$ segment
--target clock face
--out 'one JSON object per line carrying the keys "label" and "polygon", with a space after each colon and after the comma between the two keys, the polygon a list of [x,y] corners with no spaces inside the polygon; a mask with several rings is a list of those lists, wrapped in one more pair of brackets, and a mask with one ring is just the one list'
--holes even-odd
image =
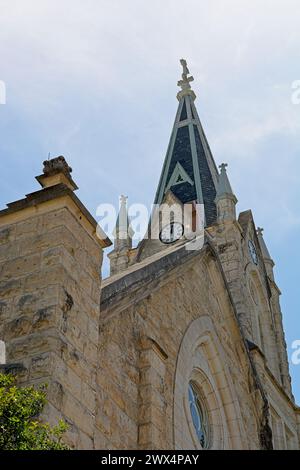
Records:
{"label": "clock face", "polygon": [[256,248],[252,240],[249,240],[248,244],[249,250],[250,255],[253,262],[256,266],[258,263],[258,257],[257,253]]}
{"label": "clock face", "polygon": [[167,225],[161,230],[160,235],[159,237],[162,243],[169,244],[174,242],[180,239],[182,236],[184,232],[183,225],[177,222],[173,222],[173,223]]}

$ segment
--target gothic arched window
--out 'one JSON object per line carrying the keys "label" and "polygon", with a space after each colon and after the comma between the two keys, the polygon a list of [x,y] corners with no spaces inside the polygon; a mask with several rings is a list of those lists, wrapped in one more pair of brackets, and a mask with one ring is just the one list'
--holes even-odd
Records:
{"label": "gothic arched window", "polygon": [[209,430],[208,415],[206,407],[196,384],[192,381],[189,382],[188,393],[189,403],[192,420],[194,428],[201,446],[203,449],[207,449],[209,446]]}

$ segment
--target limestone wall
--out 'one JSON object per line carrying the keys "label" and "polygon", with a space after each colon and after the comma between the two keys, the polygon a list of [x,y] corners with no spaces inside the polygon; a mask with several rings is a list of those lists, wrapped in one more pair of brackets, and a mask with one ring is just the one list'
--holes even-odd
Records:
{"label": "limestone wall", "polygon": [[[272,287],[273,282],[268,279],[264,262],[259,246],[251,213],[249,213],[247,224],[243,228],[236,222],[217,226],[210,229],[213,242],[219,255],[238,314],[240,323],[245,336],[259,347],[265,356],[269,367],[279,384],[283,386],[287,393],[291,398],[291,387],[286,349],[279,300],[279,294],[278,289]],[[258,260],[256,265],[251,258],[248,245],[248,241],[255,242]]]}
{"label": "limestone wall", "polygon": [[[251,331],[252,325],[247,316],[252,292],[243,297],[237,281],[238,263],[229,258],[240,249],[236,241],[220,246],[227,277],[226,284],[216,253],[207,245],[199,252],[186,251],[184,246],[172,247],[128,268],[125,272],[106,280],[101,290],[100,268],[102,261],[102,249],[89,220],[74,198],[67,196],[22,210],[0,214],[0,338],[6,343],[6,362],[17,369],[19,382],[38,384],[48,382],[48,403],[43,417],[52,424],[61,416],[70,424],[65,441],[76,449],[175,449],[199,447],[191,418],[187,396],[189,379],[195,380],[203,393],[213,431],[209,441],[212,448],[228,449],[232,448],[251,449],[259,448],[263,404],[257,376],[264,385],[264,392],[269,400],[272,424],[275,430],[274,441],[279,448],[296,447],[299,430],[299,414],[290,399],[280,388],[279,378],[268,369],[272,353],[271,344],[266,362],[255,350],[250,357],[241,331]],[[234,310],[229,291],[236,304]]]}
{"label": "limestone wall", "polygon": [[9,364],[17,363],[24,368],[18,375],[19,381],[29,383],[48,383],[48,394],[49,402],[43,416],[52,423],[63,416],[69,424],[67,442],[77,448],[93,448],[94,444],[96,397],[96,370],[99,339],[99,328],[100,268],[102,261],[102,249],[84,227],[84,217],[70,207],[57,201],[50,205],[36,207],[35,214],[28,217],[26,211],[0,217],[0,338],[6,342],[7,360]]}
{"label": "limestone wall", "polygon": [[[197,257],[193,262],[182,265],[158,281],[143,285],[143,298],[131,303],[130,294],[107,308],[103,307],[101,313],[103,338],[107,338],[98,363],[110,364],[106,372],[112,371],[109,386],[112,395],[114,412],[124,420],[115,420],[115,428],[108,431],[108,438],[115,448],[123,448],[127,445],[150,449],[198,448],[193,435],[190,413],[184,411],[189,377],[205,363],[209,372],[209,383],[216,383],[215,397],[219,412],[219,437],[212,442],[212,448],[259,448],[259,413],[256,409],[256,394],[253,383],[249,382],[250,366],[222,277],[214,260],[210,257],[205,259]],[[127,378],[129,360],[135,373],[133,382]],[[123,438],[113,442],[113,436],[120,436],[124,427]],[[102,375],[105,384],[108,376],[104,371]],[[129,436],[135,436],[136,441],[129,442]],[[114,395],[122,382],[120,393]],[[211,415],[218,413],[215,407]]]}
{"label": "limestone wall", "polygon": [[269,403],[270,417],[270,424],[272,428],[274,449],[283,449],[292,450],[299,449],[299,440],[297,424],[297,408],[293,402],[279,385],[276,379],[268,369],[265,359],[256,351],[252,353],[254,362],[264,388]]}

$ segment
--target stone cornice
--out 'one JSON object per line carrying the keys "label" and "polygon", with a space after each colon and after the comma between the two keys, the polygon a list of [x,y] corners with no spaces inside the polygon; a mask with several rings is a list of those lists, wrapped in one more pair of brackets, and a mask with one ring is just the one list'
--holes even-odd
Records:
{"label": "stone cornice", "polygon": [[[64,197],[69,197],[95,231],[95,233],[99,233],[99,227],[96,221],[79,199],[67,185],[61,183],[26,195],[26,198],[7,204],[7,208],[0,211],[0,226],[2,221],[6,222],[5,218],[10,215],[36,207],[39,205]],[[112,243],[110,239],[102,232],[103,238],[97,237],[98,241],[103,248],[110,246]]]}

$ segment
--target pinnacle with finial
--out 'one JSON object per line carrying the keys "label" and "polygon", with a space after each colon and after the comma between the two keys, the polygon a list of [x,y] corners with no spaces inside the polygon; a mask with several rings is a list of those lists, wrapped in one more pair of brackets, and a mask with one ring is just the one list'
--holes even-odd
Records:
{"label": "pinnacle with finial", "polygon": [[265,260],[269,260],[273,262],[270,254],[266,245],[265,241],[263,237],[263,233],[264,229],[260,227],[257,228],[257,233],[260,246],[262,251],[263,257]]}
{"label": "pinnacle with finial", "polygon": [[232,190],[228,177],[226,169],[229,165],[226,163],[222,163],[219,167],[221,171],[219,177],[219,181],[217,189],[217,198],[221,198],[225,196],[233,199],[235,203],[237,203],[237,199]]}
{"label": "pinnacle with finial", "polygon": [[119,199],[120,203],[120,207],[119,212],[117,219],[115,228],[113,232],[113,234],[116,238],[116,236],[121,239],[127,239],[128,236],[132,237],[134,234],[134,232],[131,226],[128,215],[127,208],[127,203],[128,197],[123,195],[121,195]]}
{"label": "pinnacle with finial", "polygon": [[128,197],[123,195],[121,195],[120,198],[120,204],[125,204],[126,206],[127,202]]}

